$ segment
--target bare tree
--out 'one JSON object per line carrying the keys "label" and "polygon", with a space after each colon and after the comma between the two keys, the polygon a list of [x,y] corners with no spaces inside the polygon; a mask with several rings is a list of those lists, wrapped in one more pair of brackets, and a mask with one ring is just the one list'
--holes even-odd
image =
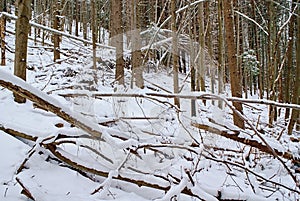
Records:
{"label": "bare tree", "polygon": [[[296,49],[296,71],[294,87],[292,102],[292,103],[296,104],[300,104],[300,62],[300,19],[298,16],[297,18],[297,33],[296,40],[297,38]],[[288,127],[288,134],[292,134],[292,131],[294,126],[298,118],[298,123],[300,123],[300,119],[299,110],[297,110],[293,109],[292,112],[291,118]],[[298,11],[297,13],[299,16],[300,12],[300,7],[298,7]],[[299,128],[299,124],[297,128],[298,130]]]}
{"label": "bare tree", "polygon": [[[218,92],[219,94],[223,94],[224,92],[224,78],[225,72],[224,74],[225,68],[224,49],[224,26],[223,9],[222,0],[219,0],[218,3],[218,40],[219,38],[218,45]],[[221,108],[222,108],[222,103],[220,100],[218,103],[218,107]]]}
{"label": "bare tree", "polygon": [[95,71],[97,67],[96,66],[96,42],[97,38],[96,33],[97,29],[96,31],[96,15],[95,0],[91,0],[91,21],[92,37],[92,41],[93,57],[93,68]]}
{"label": "bare tree", "polygon": [[116,47],[116,69],[115,78],[121,86],[122,85],[124,84],[124,69],[123,48],[123,28],[122,23],[123,25],[122,18],[122,10],[123,6],[122,5],[122,1],[118,0],[112,0],[111,3],[111,18],[110,16],[111,24],[111,42],[112,46]]}
{"label": "bare tree", "polygon": [[205,51],[204,52],[205,46],[205,40],[204,21],[204,7],[203,2],[198,5],[198,14],[197,19],[199,27],[199,35],[198,39],[199,45],[198,59],[197,78],[197,85],[196,87],[197,91],[205,91],[205,67],[204,63]]}
{"label": "bare tree", "polygon": [[[61,4],[60,0],[56,0],[54,1],[53,12],[53,28],[60,31],[61,29],[60,11]],[[60,58],[60,42],[61,38],[59,34],[55,34],[54,32],[53,37],[54,51],[54,61],[58,61]]]}
{"label": "bare tree", "polygon": [[[179,91],[178,71],[178,64],[179,60],[178,55],[178,38],[177,34],[176,17],[176,0],[171,0],[171,21],[172,39],[172,50],[173,68],[173,78],[174,92],[176,95]],[[174,98],[174,102],[177,107],[180,108],[180,101],[178,97]]]}
{"label": "bare tree", "polygon": [[[223,2],[224,7],[225,27],[226,34],[227,52],[228,65],[230,74],[231,92],[233,97],[242,97],[242,87],[240,69],[238,68],[237,61],[237,54],[235,44],[235,38],[233,19],[233,12],[231,2],[231,0],[224,0]],[[234,114],[233,116],[234,120],[234,124],[241,128],[244,128],[244,120],[239,117],[238,115]],[[235,102],[233,104],[236,109],[240,112],[242,113],[243,112],[243,108],[241,103]]]}
{"label": "bare tree", "polygon": [[131,23],[132,31],[131,45],[132,47],[132,70],[133,76],[132,81],[135,81],[135,85],[140,88],[144,88],[143,70],[142,61],[141,42],[141,38],[140,34],[141,30],[141,0],[132,0],[131,13],[132,25]]}
{"label": "bare tree", "polygon": [[[1,65],[3,66],[6,64],[5,59],[6,61],[5,50],[6,50],[5,43],[5,39],[6,23],[6,17],[4,16],[3,15],[0,19],[0,32],[1,48]],[[0,4],[0,12],[6,12],[6,0],[2,0]]]}
{"label": "bare tree", "polygon": [[[291,87],[291,83],[293,60],[293,48],[295,39],[294,38],[295,26],[296,16],[292,14],[289,26],[288,35],[289,40],[288,41],[287,54],[286,77],[285,96],[285,101],[288,103],[290,103],[291,97],[291,92],[290,94]],[[286,109],[285,119],[288,119],[290,115],[290,109]],[[293,0],[292,3],[292,10],[294,10],[295,6],[295,0]]]}
{"label": "bare tree", "polygon": [[[29,21],[31,17],[31,0],[19,0],[17,1],[18,13],[18,18],[16,22],[16,32],[15,49],[16,49],[15,53],[14,70],[14,74],[24,80],[26,80],[26,76],[27,56],[27,48],[28,36],[30,29]],[[26,99],[16,94],[14,94],[15,100],[16,102],[21,103],[25,103]]]}

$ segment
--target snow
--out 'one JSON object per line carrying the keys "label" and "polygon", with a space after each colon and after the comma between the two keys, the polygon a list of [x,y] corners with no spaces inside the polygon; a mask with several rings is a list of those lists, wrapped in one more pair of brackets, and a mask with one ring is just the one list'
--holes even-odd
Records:
{"label": "snow", "polygon": [[[179,76],[183,90],[180,94],[182,108],[179,114],[173,105],[172,83],[173,79],[165,69],[144,74],[147,81],[144,89],[130,88],[131,71],[126,70],[125,75],[126,87],[119,87],[114,84],[114,70],[100,64],[97,72],[98,84],[93,83],[93,71],[88,69],[91,64],[91,47],[83,47],[81,43],[63,37],[62,49],[73,53],[69,58],[62,54],[62,65],[53,63],[51,51],[30,41],[28,63],[35,69],[27,72],[28,81],[25,82],[13,76],[13,54],[7,53],[8,65],[0,69],[0,79],[18,85],[59,108],[66,113],[102,134],[102,139],[84,136],[89,134],[51,113],[34,107],[31,101],[21,104],[15,103],[11,92],[0,87],[0,126],[13,129],[37,137],[37,141],[26,144],[0,130],[0,201],[24,201],[29,199],[20,193],[22,189],[15,179],[18,178],[37,200],[80,200],[91,201],[112,200],[121,201],[138,200],[142,201],[155,200],[169,200],[173,197],[183,201],[199,199],[182,193],[183,189],[188,189],[200,198],[206,200],[217,200],[218,195],[224,199],[265,200],[299,200],[299,194],[263,179],[278,183],[299,191],[290,175],[279,161],[268,155],[244,145],[203,130],[199,130],[191,126],[191,122],[198,122],[226,132],[241,130],[232,124],[232,111],[227,107],[222,110],[207,101],[205,106],[201,100],[197,100],[197,117],[191,117],[190,110],[191,99],[207,96],[212,97],[208,92],[191,93],[188,84],[184,80],[186,75]],[[282,107],[298,107],[300,105],[284,104],[258,99],[254,96],[249,99],[238,99],[221,95],[222,99],[243,101],[252,106],[244,108],[245,117],[258,129],[271,147],[280,151],[288,151],[299,158],[299,143],[292,143],[285,134],[278,140],[278,136],[284,126],[284,120],[280,116],[274,128],[267,128],[268,116],[268,104],[277,104]],[[104,177],[91,173],[83,174],[58,160],[42,145],[57,143],[57,151],[74,162],[107,173],[108,177]],[[118,176],[144,182],[165,188],[171,187],[166,191],[135,184],[116,179]],[[101,50],[97,50],[97,55],[110,61],[114,54],[110,47],[103,45]],[[238,137],[262,142],[248,126]],[[295,173],[294,164],[290,161],[285,163],[299,181],[299,174]],[[15,173],[26,157],[28,160],[20,173]],[[14,36],[8,35],[6,39],[12,47],[14,43]],[[63,97],[67,94],[82,94],[85,96],[71,97]],[[254,171],[263,178],[259,178],[246,170]],[[34,153],[30,158],[28,153],[34,145]],[[97,91],[89,91],[91,85],[96,86]],[[13,25],[9,22],[8,28],[13,31]],[[70,136],[68,138],[58,138],[62,135]],[[225,94],[231,94],[228,88]],[[294,132],[294,138],[300,137]],[[62,127],[55,126],[60,123]],[[93,194],[96,189],[100,190]],[[199,0],[195,4],[203,1]]]}

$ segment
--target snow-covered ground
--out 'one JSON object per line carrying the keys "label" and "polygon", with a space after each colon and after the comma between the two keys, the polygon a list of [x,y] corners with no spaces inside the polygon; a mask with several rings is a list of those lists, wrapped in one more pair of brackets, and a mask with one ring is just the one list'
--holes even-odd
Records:
{"label": "snow-covered ground", "polygon": [[[62,48],[62,64],[53,63],[51,49],[29,41],[27,85],[4,73],[12,74],[14,54],[7,53],[7,66],[2,68],[0,78],[14,83],[45,99],[50,103],[61,107],[63,111],[76,118],[85,124],[102,133],[102,138],[75,138],[87,133],[52,113],[36,107],[30,100],[23,104],[14,103],[12,92],[0,87],[0,125],[38,138],[35,142],[13,137],[0,130],[0,200],[9,201],[24,201],[29,199],[20,192],[27,188],[36,200],[85,200],[114,200],[118,201],[137,200],[210,200],[225,199],[248,200],[299,200],[299,190],[290,174],[299,180],[299,174],[295,173],[294,163],[283,159],[286,167],[273,157],[241,144],[191,126],[191,121],[211,125],[213,120],[215,127],[234,131],[238,129],[232,125],[231,111],[227,106],[222,110],[208,102],[205,106],[201,100],[197,100],[197,117],[190,117],[191,99],[181,99],[181,112],[175,109],[172,98],[150,97],[145,94],[154,92],[165,94],[173,88],[172,79],[167,70],[160,69],[156,72],[145,73],[145,89],[129,88],[131,76],[128,69],[125,74],[126,87],[119,87],[114,82],[114,70],[100,62],[97,73],[98,83],[93,83],[94,73],[91,69],[91,49],[71,39],[63,38]],[[244,108],[245,115],[259,131],[264,131],[264,137],[271,146],[281,151],[289,151],[299,158],[299,144],[290,142],[284,131],[284,121],[280,117],[275,128],[268,128],[267,105],[247,104]],[[58,150],[64,156],[79,164],[107,173],[107,177],[76,170],[69,164],[63,163],[44,147],[45,143],[57,143]],[[139,186],[119,178],[127,178],[162,187],[171,187],[167,192],[151,187]],[[99,49],[97,54],[104,60],[113,61],[113,54],[112,50]],[[184,79],[186,75],[180,75],[180,85],[183,86],[182,94],[190,94],[189,82]],[[249,127],[239,136],[260,141]],[[13,50],[15,36],[9,35],[6,38],[8,46]],[[101,94],[119,93],[119,97],[101,96]],[[124,97],[120,95],[136,94],[136,97]],[[59,139],[60,134],[72,137]],[[13,24],[8,23],[8,28],[13,31]],[[227,86],[226,95],[231,94]],[[76,92],[86,96],[75,96]],[[195,197],[187,196],[191,192]],[[282,131],[283,135],[277,140]],[[90,91],[91,87],[97,91]],[[298,137],[295,131],[294,138]]]}

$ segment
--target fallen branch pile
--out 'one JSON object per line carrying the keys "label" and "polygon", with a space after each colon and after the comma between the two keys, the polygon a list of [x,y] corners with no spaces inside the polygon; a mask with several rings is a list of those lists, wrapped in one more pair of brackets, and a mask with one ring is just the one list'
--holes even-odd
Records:
{"label": "fallen branch pile", "polygon": [[[293,172],[287,167],[282,158],[299,162],[300,163],[299,157],[289,152],[271,148],[264,138],[259,134],[255,128],[253,135],[257,136],[262,141],[241,137],[239,131],[233,131],[225,128],[221,130],[218,126],[211,126],[214,124],[207,124],[195,122],[191,125],[201,130],[205,130],[211,133],[225,137],[248,146],[256,148],[261,151],[275,157],[279,160],[295,182],[295,186],[288,186],[277,181],[276,178],[267,178],[252,170],[240,164],[232,161],[224,160],[204,148],[201,144],[191,140],[190,144],[181,144],[171,140],[161,142],[156,137],[156,143],[145,140],[133,139],[125,133],[105,127],[89,121],[84,117],[69,110],[61,105],[54,99],[39,91],[22,81],[0,70],[0,86],[4,87],[31,101],[38,106],[58,116],[67,122],[77,127],[81,134],[71,135],[61,133],[42,138],[13,128],[9,128],[4,125],[0,125],[0,130],[15,137],[30,141],[34,144],[32,153],[34,153],[35,147],[41,152],[62,162],[73,170],[86,173],[88,175],[95,175],[101,178],[111,178],[118,181],[128,183],[135,184],[137,188],[142,186],[155,189],[166,192],[166,195],[173,194],[180,193],[194,197],[200,200],[224,200],[229,199],[218,190],[208,193],[204,190],[197,178],[201,175],[203,169],[202,165],[198,165],[205,160],[209,160],[214,162],[236,167],[240,173],[254,175],[254,177],[263,182],[259,182],[259,186],[262,188],[266,186],[276,191],[279,187],[293,193],[300,194],[297,178]],[[91,156],[96,156],[98,166],[93,163],[94,157],[90,158],[91,163],[85,162],[89,159],[81,160],[66,149],[71,146],[75,146],[82,150],[89,152]],[[19,180],[18,183],[22,186],[24,195],[34,200],[34,196],[26,186],[23,181]],[[152,161],[165,168],[157,169],[152,169],[148,167],[150,156]],[[139,97],[153,99],[153,96],[159,97],[159,94],[148,94],[146,95],[136,95]],[[30,156],[24,160],[19,170],[21,172],[26,163],[30,158]],[[91,146],[96,140],[101,148],[101,150]],[[208,94],[191,98],[209,99]],[[179,192],[172,190],[174,186],[180,188]],[[91,193],[97,193],[100,189],[96,189]],[[246,184],[252,186],[250,179]],[[241,189],[239,197],[244,193]],[[99,94],[93,97],[100,98]],[[158,100],[158,102],[164,103],[164,101]],[[231,174],[225,170],[225,174]],[[267,184],[273,184],[272,188]],[[237,196],[236,200],[242,199]],[[298,107],[292,106],[295,110]],[[174,172],[179,172],[179,174],[174,174]],[[170,169],[177,170],[172,172]],[[235,112],[234,108],[230,108]]]}

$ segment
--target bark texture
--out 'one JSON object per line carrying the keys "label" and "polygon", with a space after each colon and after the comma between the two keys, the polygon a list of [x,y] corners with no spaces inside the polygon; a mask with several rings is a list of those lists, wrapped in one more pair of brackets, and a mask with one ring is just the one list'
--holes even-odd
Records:
{"label": "bark texture", "polygon": [[112,0],[111,3],[112,10],[111,11],[111,42],[112,46],[116,47],[116,69],[115,78],[121,86],[124,84],[124,69],[123,48],[123,28],[122,23],[123,25],[122,18],[122,1],[116,0]]}
{"label": "bark texture", "polygon": [[[237,52],[235,44],[235,37],[234,39],[235,34],[234,31],[233,16],[231,4],[231,0],[224,0],[223,3],[224,7],[225,27],[226,34],[227,52],[228,65],[230,74],[230,78],[231,90],[232,96],[241,98],[242,96],[242,86],[240,70],[237,64]],[[244,128],[244,122],[240,117],[235,114],[233,115],[234,123],[234,124],[241,128]],[[236,109],[242,113],[243,112],[243,108],[241,103],[235,102],[233,104]]]}
{"label": "bark texture", "polygon": [[[177,34],[176,15],[176,0],[171,0],[171,21],[172,39],[172,50],[173,68],[173,89],[175,94],[179,93],[179,89],[178,72],[179,64],[178,66],[179,61],[178,50],[178,39]],[[174,99],[174,103],[179,109],[180,107],[180,102],[179,98],[175,97]]]}
{"label": "bark texture", "polygon": [[[30,28],[29,21],[31,17],[31,0],[19,0],[17,1],[18,13],[18,18],[16,22],[16,34],[15,47],[16,51],[15,52],[14,71],[14,75],[15,75],[26,81],[26,77],[27,57],[27,48],[28,36]],[[27,102],[25,98],[18,95],[18,94],[14,93],[15,101],[19,103],[23,103]]]}

